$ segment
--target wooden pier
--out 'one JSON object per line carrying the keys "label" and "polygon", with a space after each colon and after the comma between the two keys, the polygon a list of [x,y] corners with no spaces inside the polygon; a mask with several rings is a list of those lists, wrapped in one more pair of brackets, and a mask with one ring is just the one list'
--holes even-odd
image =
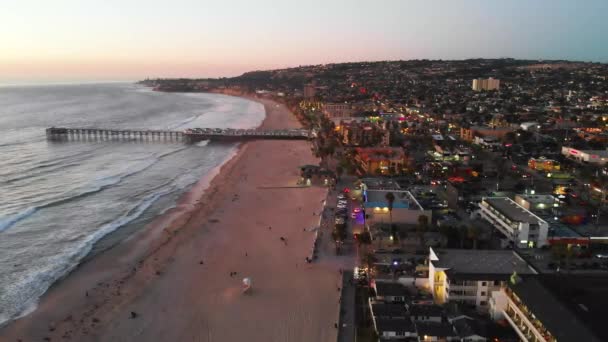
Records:
{"label": "wooden pier", "polygon": [[158,141],[182,141],[186,143],[193,143],[204,140],[231,141],[255,140],[262,139],[287,140],[308,140],[316,137],[316,132],[302,129],[280,130],[234,129],[204,128],[198,128],[188,129],[181,131],[159,130],[108,129],[94,128],[76,128],[52,127],[46,129],[47,139],[55,141],[78,140],[93,140],[97,141],[102,140],[135,140]]}

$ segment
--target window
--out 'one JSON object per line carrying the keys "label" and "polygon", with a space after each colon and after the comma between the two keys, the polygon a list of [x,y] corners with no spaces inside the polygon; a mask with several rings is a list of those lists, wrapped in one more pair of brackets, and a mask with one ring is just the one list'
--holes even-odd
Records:
{"label": "window", "polygon": [[482,286],[486,286],[487,284],[485,281],[481,283]]}
{"label": "window", "polygon": [[399,331],[397,331],[396,334],[396,336],[405,336],[405,332]]}
{"label": "window", "polygon": [[499,286],[500,285],[500,281],[494,281],[494,286]]}
{"label": "window", "polygon": [[486,292],[484,291],[482,291],[481,294],[481,296],[486,296]]}
{"label": "window", "polygon": [[486,306],[487,305],[487,301],[480,301],[480,306]]}

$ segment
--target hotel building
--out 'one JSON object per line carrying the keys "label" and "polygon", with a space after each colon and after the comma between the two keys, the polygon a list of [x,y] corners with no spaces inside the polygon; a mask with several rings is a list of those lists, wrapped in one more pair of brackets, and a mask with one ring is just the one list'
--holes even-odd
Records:
{"label": "hotel building", "polygon": [[481,217],[490,223],[506,237],[507,242],[519,248],[538,248],[546,245],[547,243],[549,224],[545,221],[507,197],[486,197],[479,203],[480,213]]}

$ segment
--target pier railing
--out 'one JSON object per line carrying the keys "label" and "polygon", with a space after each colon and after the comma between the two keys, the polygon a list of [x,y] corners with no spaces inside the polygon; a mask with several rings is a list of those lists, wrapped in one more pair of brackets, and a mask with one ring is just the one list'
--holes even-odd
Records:
{"label": "pier railing", "polygon": [[46,129],[47,138],[51,140],[91,139],[98,140],[115,140],[119,139],[130,140],[138,139],[151,140],[170,140],[174,141],[179,140],[191,143],[206,140],[226,140],[231,141],[265,139],[288,140],[307,140],[316,137],[316,132],[302,129],[278,130],[238,129],[202,128],[187,129],[182,131],[160,130],[109,129],[93,128],[78,128],[52,127]]}

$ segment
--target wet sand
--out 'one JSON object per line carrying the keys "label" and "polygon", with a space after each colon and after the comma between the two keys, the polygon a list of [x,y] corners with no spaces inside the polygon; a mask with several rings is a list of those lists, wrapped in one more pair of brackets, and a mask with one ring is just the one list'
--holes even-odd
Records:
{"label": "wet sand", "polygon": [[[320,263],[307,264],[305,260],[313,243],[314,233],[303,229],[318,225],[321,206],[327,190],[318,187],[300,188],[295,186],[299,173],[298,166],[318,162],[311,154],[310,143],[303,141],[255,141],[244,144],[234,158],[224,166],[205,192],[205,178],[182,198],[176,207],[124,242],[90,260],[48,291],[34,312],[0,329],[0,341],[39,341],[47,338],[56,341],[335,341],[337,332],[333,325],[337,320],[340,277],[336,267]],[[295,128],[300,126],[285,107],[268,100],[258,100],[265,104],[267,115],[262,128]],[[242,294],[243,277],[251,277],[253,286],[250,293]]]}

